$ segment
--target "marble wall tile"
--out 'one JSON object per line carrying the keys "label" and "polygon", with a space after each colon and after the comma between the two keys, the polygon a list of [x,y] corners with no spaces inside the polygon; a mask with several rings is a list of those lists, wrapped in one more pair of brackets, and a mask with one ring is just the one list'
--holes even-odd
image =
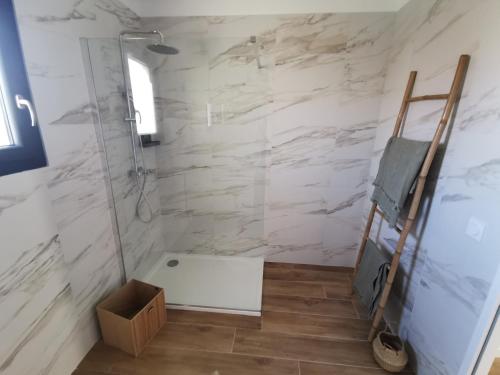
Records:
{"label": "marble wall tile", "polygon": [[[361,224],[361,213],[377,119],[392,18],[390,14],[368,15],[306,14],[302,15],[144,19],[143,26],[160,28],[169,38],[169,42],[181,46],[179,55],[168,57],[155,71],[162,100],[159,105],[162,116],[161,136],[164,145],[156,150],[160,173],[160,192],[162,208],[167,223],[173,224],[174,217],[183,216],[183,225],[176,225],[172,251],[179,251],[227,254],[265,255],[271,260],[323,264],[352,265]],[[206,103],[212,103],[212,127],[207,127]],[[331,236],[332,227],[343,228]],[[201,217],[203,230],[199,228]]]}
{"label": "marble wall tile", "polygon": [[57,222],[60,238],[63,245],[64,258],[69,271],[73,295],[77,304],[84,310],[95,304],[101,297],[103,292],[119,285],[120,278],[118,254],[114,240],[109,207],[104,182],[104,172],[93,126],[86,124],[78,125],[49,127],[46,132],[45,146],[52,151],[52,164],[48,171],[48,186]]}
{"label": "marble wall tile", "polygon": [[[494,1],[467,2],[458,0],[444,1],[410,1],[396,16],[391,47],[370,171],[370,182],[374,178],[383,148],[390,135],[410,70],[418,70],[415,94],[445,92],[449,89],[459,55],[467,52],[472,56],[461,99],[444,144],[432,169],[419,218],[405,251],[395,287],[386,315],[408,342],[418,374],[459,374],[469,351],[481,344],[471,340],[500,262],[496,242],[492,237],[498,230],[498,219],[493,215],[492,207],[498,207],[498,175],[497,171],[498,149],[492,142],[498,130],[498,109],[493,108],[491,100],[498,98],[499,76],[491,64],[498,64],[500,56],[491,43],[498,31],[497,23],[492,20],[499,11],[499,3]],[[404,131],[406,136],[415,139],[430,139],[441,112],[441,104],[422,103],[414,106],[408,116]],[[481,242],[476,242],[464,234],[470,216],[476,216],[488,226]],[[398,234],[377,222],[372,234],[386,248],[393,249]]]}
{"label": "marble wall tile", "polygon": [[[29,342],[32,336],[42,341],[52,334],[46,330],[36,331],[31,330],[44,316],[44,311],[49,311],[62,295],[68,296],[69,286],[68,275],[64,263],[56,226],[46,184],[45,169],[30,173],[7,176],[1,179],[0,222],[5,234],[2,238],[2,265],[0,271],[0,303],[3,312],[0,322],[3,339],[0,346],[0,367],[4,373],[28,373],[36,371],[35,363],[27,363],[26,356],[42,353],[45,348],[39,347]],[[23,230],[28,226],[32,227],[30,231]]]}
{"label": "marble wall tile", "polygon": [[[500,161],[496,145],[499,90],[496,16],[500,11],[497,0],[410,1],[398,14],[318,14],[271,16],[148,18],[142,20],[116,0],[70,2],[19,0],[16,4],[33,92],[40,116],[50,164],[47,169],[0,178],[0,223],[15,232],[29,209],[33,229],[8,244],[8,266],[24,270],[13,277],[8,268],[0,268],[0,306],[19,306],[21,319],[8,314],[0,322],[0,328],[9,339],[0,345],[0,368],[6,373],[68,373],[97,338],[93,306],[100,297],[120,282],[121,275],[106,179],[112,188],[127,269],[144,273],[163,250],[191,253],[258,256],[277,261],[348,266],[354,262],[371,187],[381,153],[391,132],[409,70],[419,69],[417,92],[438,92],[448,87],[459,53],[471,53],[473,59],[442,161],[432,174],[421,217],[404,253],[387,316],[410,345],[420,373],[455,374],[459,369],[499,260],[492,234],[496,234]],[[132,163],[129,130],[122,120],[126,110],[116,40],[119,31],[126,28],[161,29],[169,43],[182,51],[177,56],[153,57],[135,44],[128,46],[149,63],[156,78],[156,98],[162,146],[146,152],[144,163],[158,172],[146,185],[154,210],[152,224],[141,223],[135,216],[137,188],[128,175]],[[416,107],[409,115],[404,134],[419,139],[430,138],[440,107],[426,104]],[[89,96],[79,38],[96,38],[91,55],[99,69],[93,71],[98,97]],[[462,235],[470,215],[478,216],[488,224],[484,240],[479,244]],[[397,235],[384,225],[373,233],[380,244],[392,252]],[[212,103],[212,127],[208,128],[206,104]],[[25,358],[44,357],[38,369]],[[64,330],[55,329],[64,321]]]}
{"label": "marble wall tile", "polygon": [[138,26],[138,17],[119,2],[114,0],[72,2],[19,0],[15,4],[28,73],[48,157],[49,167],[0,178],[1,203],[0,216],[3,243],[9,256],[1,259],[6,268],[0,271],[1,305],[6,314],[1,315],[2,342],[0,352],[0,372],[7,374],[66,374],[71,372],[98,337],[94,308],[96,303],[107,293],[121,283],[121,272],[111,222],[110,206],[106,196],[105,171],[94,128],[95,107],[90,105],[79,37],[115,35],[124,27],[133,28]]}

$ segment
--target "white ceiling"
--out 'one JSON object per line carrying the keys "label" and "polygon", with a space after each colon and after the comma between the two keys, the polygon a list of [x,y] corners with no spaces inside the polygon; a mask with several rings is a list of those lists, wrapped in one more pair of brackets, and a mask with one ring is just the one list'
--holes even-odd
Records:
{"label": "white ceiling", "polygon": [[229,15],[251,15],[274,14],[319,13],[377,12],[396,12],[410,0],[121,0],[141,17],[166,16],[206,16]]}

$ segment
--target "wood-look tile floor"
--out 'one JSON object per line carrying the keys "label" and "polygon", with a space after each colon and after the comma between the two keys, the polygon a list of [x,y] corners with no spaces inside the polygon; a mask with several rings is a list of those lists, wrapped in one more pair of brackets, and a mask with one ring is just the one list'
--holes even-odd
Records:
{"label": "wood-look tile floor", "polygon": [[489,375],[500,375],[500,358],[496,358],[494,361],[490,370]]}
{"label": "wood-look tile floor", "polygon": [[366,312],[351,298],[350,287],[351,269],[265,263],[262,318],[243,316],[171,310],[167,312],[167,324],[149,344],[137,359],[98,342],[80,364],[74,375],[101,375],[105,374],[150,375],[286,375],[343,375],[386,374],[373,360],[370,344],[366,340],[370,323],[366,318]]}

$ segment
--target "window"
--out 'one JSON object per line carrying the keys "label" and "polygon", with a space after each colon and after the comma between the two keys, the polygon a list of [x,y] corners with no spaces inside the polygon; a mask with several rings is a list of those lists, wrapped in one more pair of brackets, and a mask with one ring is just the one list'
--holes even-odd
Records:
{"label": "window", "polygon": [[12,144],[12,137],[10,133],[10,129],[8,125],[7,113],[6,112],[5,104],[3,100],[3,94],[0,86],[0,147],[13,145]]}
{"label": "window", "polygon": [[136,120],[138,134],[141,135],[155,134],[157,130],[154,101],[153,86],[149,69],[144,63],[128,55],[128,67],[130,79],[134,107],[136,111]]}
{"label": "window", "polygon": [[47,165],[45,153],[36,117],[36,113],[33,104],[22,53],[12,0],[1,0],[0,5],[0,176],[42,167]]}

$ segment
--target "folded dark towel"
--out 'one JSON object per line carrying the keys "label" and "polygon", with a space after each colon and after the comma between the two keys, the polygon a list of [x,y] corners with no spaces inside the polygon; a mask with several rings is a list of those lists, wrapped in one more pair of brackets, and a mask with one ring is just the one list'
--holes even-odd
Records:
{"label": "folded dark towel", "polygon": [[390,268],[390,262],[385,262],[379,266],[376,278],[372,281],[372,289],[373,293],[370,304],[369,309],[369,313],[372,318],[375,313],[378,306],[378,302],[381,296],[387,280],[388,275]]}
{"label": "folded dark towel", "polygon": [[379,164],[379,169],[375,180],[373,184],[375,188],[372,195],[371,200],[377,203],[379,207],[384,213],[386,219],[391,227],[395,226],[400,212],[403,207],[422,165],[430,145],[430,142],[415,141],[397,137],[391,137],[387,144]]}

